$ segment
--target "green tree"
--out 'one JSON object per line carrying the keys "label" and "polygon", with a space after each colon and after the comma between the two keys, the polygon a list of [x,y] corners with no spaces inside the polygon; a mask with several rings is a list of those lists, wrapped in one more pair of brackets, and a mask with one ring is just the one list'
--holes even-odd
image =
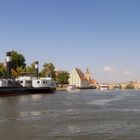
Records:
{"label": "green tree", "polygon": [[[26,73],[29,73],[35,76],[36,76],[35,73],[35,63],[37,62],[34,62],[30,65],[32,66],[27,66],[25,70]],[[38,72],[39,76],[43,76],[39,73],[41,72]]]}
{"label": "green tree", "polygon": [[35,62],[34,62],[29,66],[27,66],[23,68],[22,66],[16,68],[16,71],[14,68],[12,71],[12,75],[15,77],[17,77],[24,73],[31,74],[33,75],[35,71]]}
{"label": "green tree", "polygon": [[11,51],[12,63],[12,68],[14,69],[18,69],[16,68],[21,67],[25,68],[26,67],[25,58],[24,56],[16,51],[12,50],[14,51]]}
{"label": "green tree", "polygon": [[34,73],[35,71],[35,62],[34,62],[30,65],[32,66],[27,66],[25,70],[25,72],[30,73]]}
{"label": "green tree", "polygon": [[0,63],[0,77],[5,77],[6,71],[6,67],[5,69],[4,63]]}
{"label": "green tree", "polygon": [[54,78],[55,78],[55,67],[53,63],[46,63],[43,65],[43,69],[41,73],[41,76],[48,76]]}
{"label": "green tree", "polygon": [[56,77],[56,81],[61,84],[68,84],[69,74],[68,72],[64,71],[59,73],[58,74]]}

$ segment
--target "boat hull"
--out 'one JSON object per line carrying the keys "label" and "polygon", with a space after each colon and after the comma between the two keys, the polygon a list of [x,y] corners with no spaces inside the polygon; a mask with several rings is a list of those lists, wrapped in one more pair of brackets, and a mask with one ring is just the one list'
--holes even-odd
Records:
{"label": "boat hull", "polygon": [[13,96],[27,94],[51,94],[55,92],[56,90],[56,88],[54,87],[39,87],[35,88],[29,87],[0,87],[0,96]]}

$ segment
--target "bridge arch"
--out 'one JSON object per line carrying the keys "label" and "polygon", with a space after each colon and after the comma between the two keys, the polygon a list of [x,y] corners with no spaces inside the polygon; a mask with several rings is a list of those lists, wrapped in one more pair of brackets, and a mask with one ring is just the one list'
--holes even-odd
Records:
{"label": "bridge arch", "polygon": [[135,88],[134,84],[130,83],[128,83],[126,87],[126,89],[134,89]]}
{"label": "bridge arch", "polygon": [[112,87],[115,89],[122,89],[123,88],[121,84],[116,84]]}

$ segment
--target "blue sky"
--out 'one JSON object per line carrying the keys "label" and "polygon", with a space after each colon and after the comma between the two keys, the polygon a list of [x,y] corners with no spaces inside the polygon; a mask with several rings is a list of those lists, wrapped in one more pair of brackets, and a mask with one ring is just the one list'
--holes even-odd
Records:
{"label": "blue sky", "polygon": [[39,60],[41,65],[46,62],[53,62],[57,69],[62,69],[70,72],[75,66],[85,71],[88,67],[93,78],[100,82],[123,82],[133,80],[140,80],[140,62],[139,64],[140,56],[140,16],[140,0],[0,0],[0,61],[4,60],[6,51],[16,50],[25,56],[27,64],[30,65],[35,60]]}

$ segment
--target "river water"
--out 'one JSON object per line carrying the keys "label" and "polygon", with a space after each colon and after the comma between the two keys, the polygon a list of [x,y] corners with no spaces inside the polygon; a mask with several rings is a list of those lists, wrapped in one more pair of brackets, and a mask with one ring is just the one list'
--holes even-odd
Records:
{"label": "river water", "polygon": [[62,91],[58,91],[54,94],[48,94],[26,95],[22,96],[0,97],[0,140],[140,140],[140,91],[136,90],[116,90],[108,91],[86,90],[77,91],[69,92]]}

